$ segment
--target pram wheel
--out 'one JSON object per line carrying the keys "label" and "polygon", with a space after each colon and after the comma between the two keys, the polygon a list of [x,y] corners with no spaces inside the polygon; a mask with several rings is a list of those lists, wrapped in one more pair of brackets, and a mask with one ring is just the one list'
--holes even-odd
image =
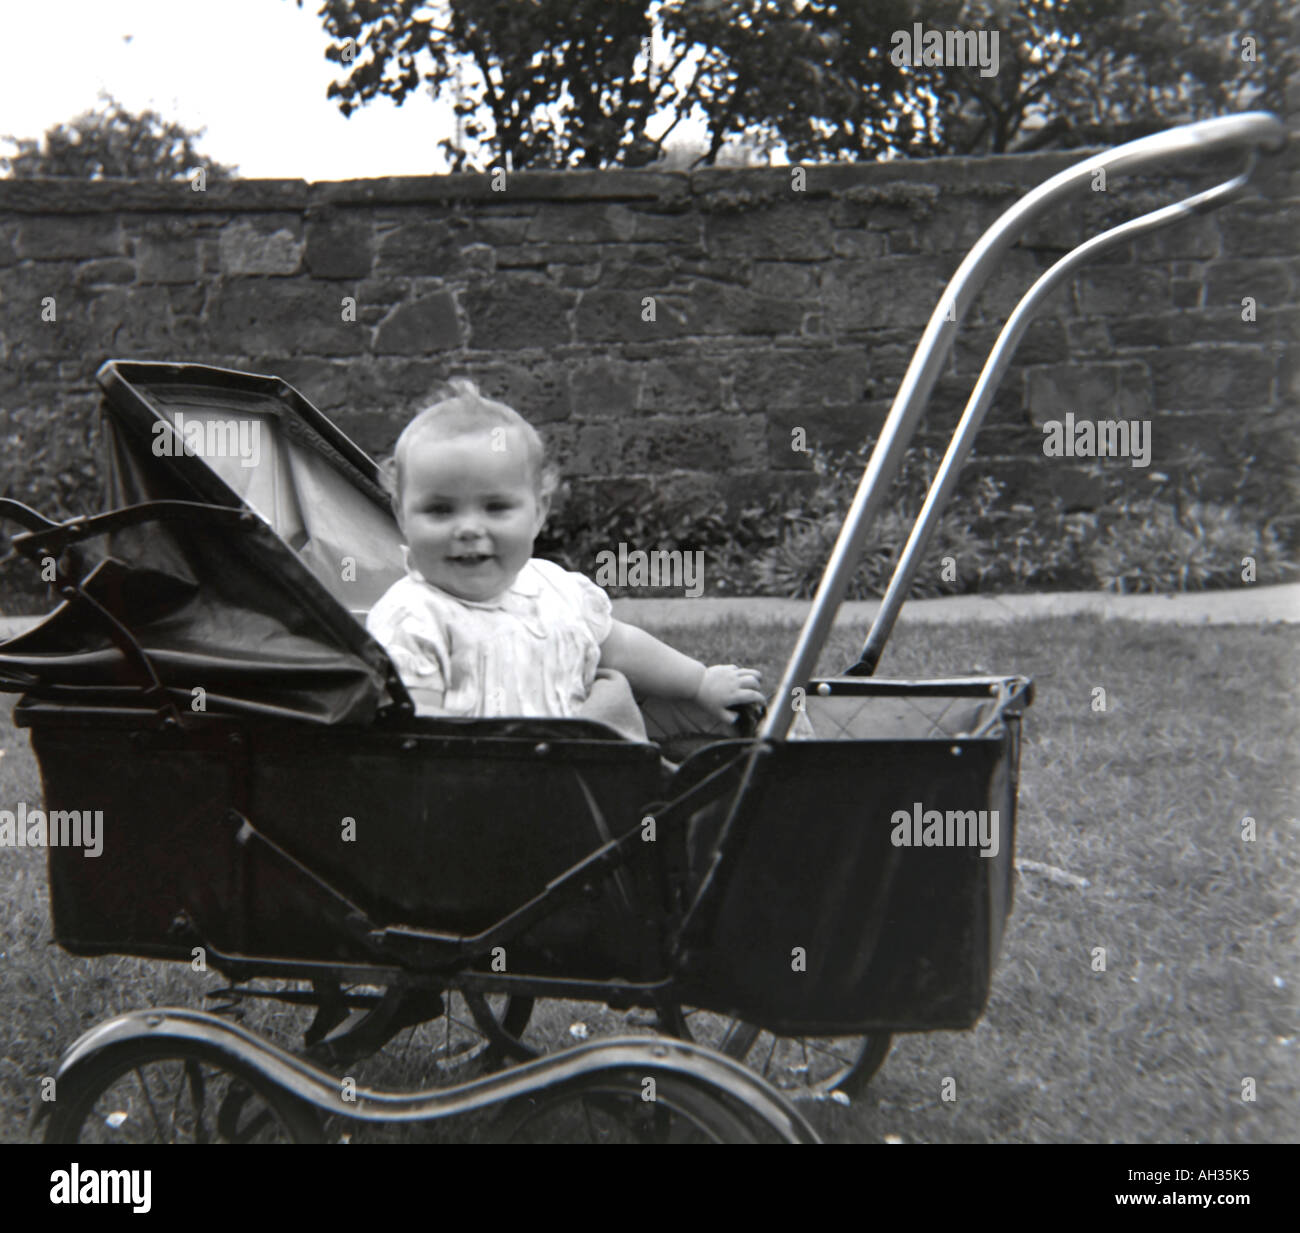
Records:
{"label": "pram wheel", "polygon": [[660,1074],[654,1078],[653,1098],[648,1098],[647,1075],[636,1069],[616,1069],[585,1075],[542,1092],[514,1100],[504,1108],[492,1127],[491,1138],[497,1143],[755,1143],[772,1138],[766,1123],[751,1112],[747,1117],[717,1096],[676,1075]]}
{"label": "pram wheel", "polygon": [[279,1143],[324,1141],[319,1120],[311,1108],[214,1047],[194,1040],[129,1040],[90,1056],[78,1069],[61,1078],[45,1136],[46,1143],[134,1144],[139,1143]]}
{"label": "pram wheel", "polygon": [[888,1055],[892,1041],[890,1033],[835,1037],[781,1037],[745,1021],[692,1007],[678,1007],[674,1034],[710,1047],[742,1063],[781,1090],[789,1094],[823,1099],[836,1090],[855,1098],[863,1092]]}

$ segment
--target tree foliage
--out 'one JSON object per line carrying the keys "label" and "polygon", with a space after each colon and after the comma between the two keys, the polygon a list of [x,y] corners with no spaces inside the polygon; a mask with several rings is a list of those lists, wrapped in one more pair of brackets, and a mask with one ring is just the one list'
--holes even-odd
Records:
{"label": "tree foliage", "polygon": [[[456,168],[502,163],[513,168],[635,166],[659,159],[686,122],[705,133],[699,161],[712,163],[729,141],[782,150],[791,160],[872,159],[1108,143],[1166,126],[1245,107],[1281,108],[1286,80],[1297,66],[1297,21],[1292,0],[1248,0],[1227,11],[1215,0],[871,0],[358,0],[323,0],[319,15],[334,43],[326,54],[348,71],[328,89],[345,114],[381,96],[399,103],[422,86],[456,106],[458,133],[440,142]],[[972,67],[895,63],[893,35],[919,22],[928,30],[997,30],[1000,70],[989,76]],[[1254,60],[1243,57],[1242,38],[1256,39]]]}
{"label": "tree foliage", "polygon": [[213,162],[198,154],[195,143],[203,134],[166,121],[154,110],[133,114],[108,94],[100,93],[100,107],[47,130],[42,139],[5,137],[18,147],[15,154],[0,159],[0,171],[15,178],[71,178],[89,180],[116,178],[167,180],[185,180],[197,166],[203,166],[209,180],[218,181],[234,177],[237,168]]}

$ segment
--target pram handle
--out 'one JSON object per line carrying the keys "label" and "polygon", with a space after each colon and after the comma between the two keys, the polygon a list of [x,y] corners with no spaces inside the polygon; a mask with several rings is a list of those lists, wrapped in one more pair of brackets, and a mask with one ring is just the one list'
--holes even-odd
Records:
{"label": "pram handle", "polygon": [[866,537],[897,471],[966,312],[1005,253],[1035,219],[1101,173],[1145,173],[1169,161],[1245,148],[1253,154],[1248,168],[1233,179],[1084,242],[1040,277],[1008,320],[993,349],[898,565],[891,585],[854,672],[867,675],[874,669],[944,500],[949,496],[979,425],[1033,311],[1060,280],[1098,252],[1130,236],[1215,207],[1239,194],[1252,172],[1257,149],[1278,152],[1286,142],[1285,125],[1269,112],[1251,112],[1182,126],[1130,142],[1084,160],[1050,178],[1003,213],[981,237],[953,275],[928,322],[870,458],[789,661],[771,701],[759,736],[766,740],[784,740],[794,718],[793,691],[809,679],[865,545]]}

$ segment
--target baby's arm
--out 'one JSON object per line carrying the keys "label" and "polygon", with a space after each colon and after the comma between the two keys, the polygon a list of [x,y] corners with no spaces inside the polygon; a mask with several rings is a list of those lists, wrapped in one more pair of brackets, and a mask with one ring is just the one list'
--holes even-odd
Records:
{"label": "baby's arm", "polygon": [[615,620],[608,636],[601,646],[601,667],[622,672],[637,693],[671,699],[693,700],[717,717],[732,723],[737,716],[728,708],[745,703],[766,701],[758,689],[760,673],[732,665],[716,665],[708,667],[674,649],[637,627]]}

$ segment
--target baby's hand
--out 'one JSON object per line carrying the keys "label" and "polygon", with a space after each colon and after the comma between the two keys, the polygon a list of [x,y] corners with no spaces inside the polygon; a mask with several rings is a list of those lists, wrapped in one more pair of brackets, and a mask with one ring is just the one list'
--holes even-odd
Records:
{"label": "baby's hand", "polygon": [[734,723],[738,716],[728,708],[746,703],[763,703],[767,700],[759,690],[761,674],[754,670],[730,665],[714,665],[707,668],[696,694],[695,701],[715,717],[729,723]]}

